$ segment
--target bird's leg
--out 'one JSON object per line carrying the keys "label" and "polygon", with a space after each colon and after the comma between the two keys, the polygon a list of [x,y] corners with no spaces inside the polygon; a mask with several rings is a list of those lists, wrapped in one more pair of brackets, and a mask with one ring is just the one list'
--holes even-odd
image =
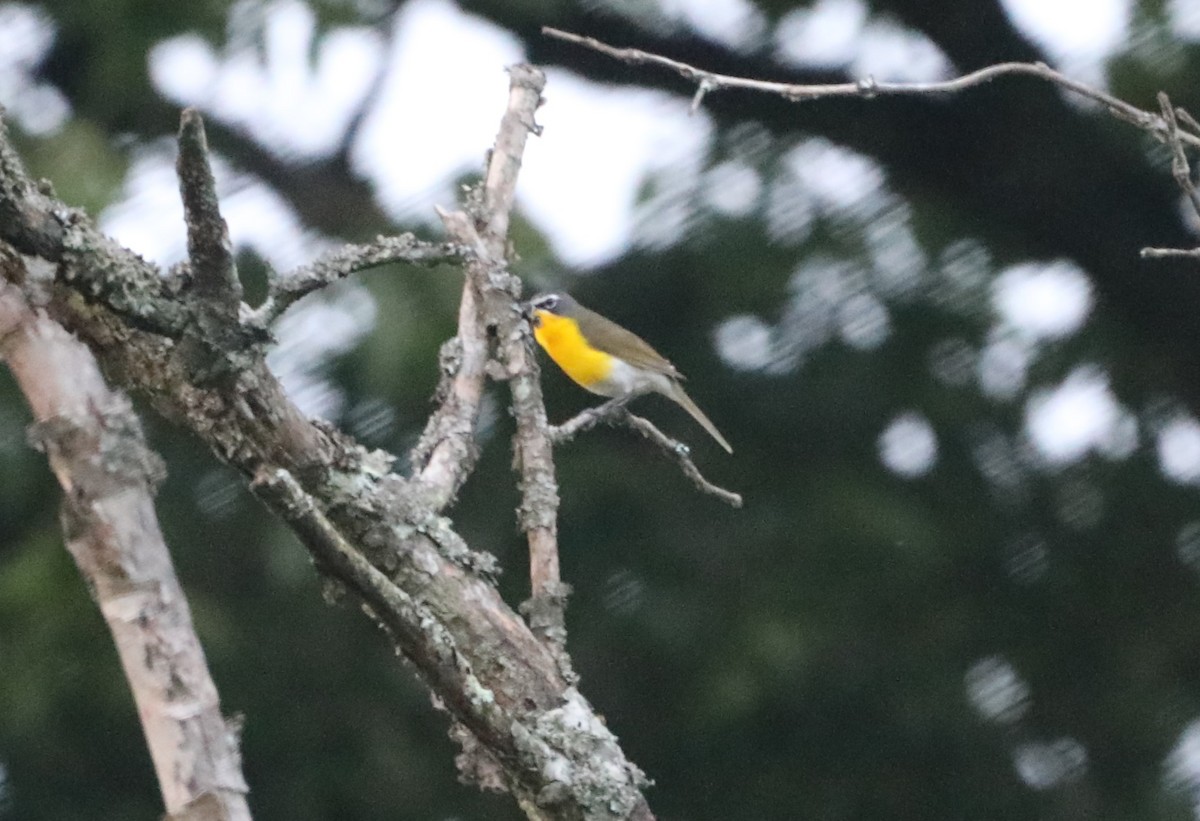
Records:
{"label": "bird's leg", "polygon": [[603,418],[614,414],[616,411],[624,409],[625,407],[633,397],[632,393],[626,395],[613,398],[600,405],[593,408],[591,412],[598,418]]}

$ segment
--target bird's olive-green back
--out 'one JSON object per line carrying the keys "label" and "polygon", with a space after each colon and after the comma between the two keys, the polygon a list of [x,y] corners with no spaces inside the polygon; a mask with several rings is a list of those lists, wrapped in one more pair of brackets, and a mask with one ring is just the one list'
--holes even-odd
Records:
{"label": "bird's olive-green back", "polygon": [[575,302],[568,314],[577,321],[581,333],[590,345],[604,352],[617,357],[636,367],[678,379],[684,378],[669,360],[662,356],[647,343],[635,334]]}

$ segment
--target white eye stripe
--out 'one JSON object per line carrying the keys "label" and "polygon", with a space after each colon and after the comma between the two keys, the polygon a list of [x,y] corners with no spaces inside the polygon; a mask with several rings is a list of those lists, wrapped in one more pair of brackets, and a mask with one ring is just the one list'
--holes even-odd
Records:
{"label": "white eye stripe", "polygon": [[549,295],[536,299],[533,303],[533,307],[542,310],[552,311],[558,306],[559,299],[556,295]]}

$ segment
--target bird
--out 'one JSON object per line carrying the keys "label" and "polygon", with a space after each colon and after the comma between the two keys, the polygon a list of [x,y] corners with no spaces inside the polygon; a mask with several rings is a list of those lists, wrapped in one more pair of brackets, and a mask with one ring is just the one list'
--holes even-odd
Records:
{"label": "bird", "polygon": [[733,452],[731,445],[688,395],[680,383],[684,378],[675,366],[637,335],[582,305],[565,292],[537,294],[524,307],[532,327],[536,341],[565,373],[571,379],[589,392],[621,402],[646,393],[657,393],[679,404],[729,453]]}

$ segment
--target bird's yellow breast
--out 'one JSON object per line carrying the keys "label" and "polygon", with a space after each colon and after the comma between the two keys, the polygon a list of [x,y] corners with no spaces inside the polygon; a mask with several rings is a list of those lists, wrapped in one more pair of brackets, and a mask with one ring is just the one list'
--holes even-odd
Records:
{"label": "bird's yellow breast", "polygon": [[589,345],[579,329],[578,323],[571,318],[558,316],[543,310],[536,310],[537,323],[534,329],[535,339],[563,371],[574,381],[583,387],[590,390],[607,379],[613,369],[614,357]]}

